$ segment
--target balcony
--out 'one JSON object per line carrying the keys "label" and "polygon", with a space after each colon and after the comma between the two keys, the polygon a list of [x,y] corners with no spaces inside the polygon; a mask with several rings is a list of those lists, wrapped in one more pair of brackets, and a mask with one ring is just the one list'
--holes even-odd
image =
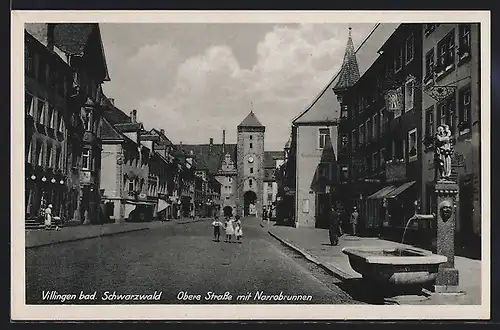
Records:
{"label": "balcony", "polygon": [[406,180],[406,163],[401,159],[399,160],[397,159],[387,160],[385,167],[386,182],[402,181]]}

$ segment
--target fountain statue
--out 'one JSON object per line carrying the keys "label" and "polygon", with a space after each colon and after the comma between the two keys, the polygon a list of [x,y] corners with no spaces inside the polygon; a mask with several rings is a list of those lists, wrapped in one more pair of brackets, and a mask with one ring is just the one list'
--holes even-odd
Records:
{"label": "fountain statue", "polygon": [[[455,206],[458,193],[458,184],[451,179],[451,158],[453,153],[452,136],[449,126],[443,125],[438,128],[435,138],[435,146],[436,172],[435,185],[435,190],[437,201],[437,207],[433,214],[418,214],[415,207],[415,213],[406,224],[400,248],[360,247],[347,247],[342,250],[344,254],[348,255],[351,267],[362,275],[364,279],[375,281],[379,284],[391,284],[401,287],[434,283],[434,293],[451,293],[458,292],[459,274],[454,265],[455,218]],[[423,250],[403,245],[407,227],[414,220],[423,221],[435,221],[437,228],[437,249],[436,254]]]}

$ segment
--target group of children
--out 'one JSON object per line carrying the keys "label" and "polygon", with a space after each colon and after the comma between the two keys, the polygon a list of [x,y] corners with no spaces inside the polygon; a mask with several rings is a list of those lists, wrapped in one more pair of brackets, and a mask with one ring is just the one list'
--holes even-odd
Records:
{"label": "group of children", "polygon": [[232,242],[232,236],[235,235],[238,243],[242,243],[241,238],[242,240],[242,224],[239,216],[238,215],[233,219],[227,215],[225,219],[225,223],[222,223],[217,215],[216,215],[212,225],[214,228],[214,241],[220,242],[220,231],[222,226],[225,230],[226,237],[225,242]]}

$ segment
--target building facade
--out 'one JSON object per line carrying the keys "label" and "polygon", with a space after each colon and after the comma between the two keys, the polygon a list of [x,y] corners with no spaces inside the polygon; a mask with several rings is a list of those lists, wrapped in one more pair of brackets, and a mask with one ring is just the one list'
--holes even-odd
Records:
{"label": "building facade", "polygon": [[276,211],[278,192],[277,172],[279,168],[283,165],[284,161],[284,151],[265,151],[264,156],[264,173],[263,208],[267,211],[267,216],[272,219],[276,219]]}
{"label": "building facade", "polygon": [[68,190],[67,138],[68,134],[66,127],[70,113],[67,96],[70,91],[71,69],[69,65],[54,49],[52,43],[52,50],[36,38],[27,30],[24,35],[25,39],[25,167],[26,171],[25,194],[25,205],[26,219],[39,219],[48,204],[53,204],[53,215],[62,217],[66,216],[67,211],[64,198]]}
{"label": "building facade", "polygon": [[[341,102],[342,109],[339,140],[341,146],[340,161],[342,189],[342,195],[347,197],[343,203],[351,213],[354,206],[358,208],[360,215],[359,226],[367,232],[384,233],[388,234],[394,232],[398,235],[415,211],[415,206],[421,199],[421,179],[422,161],[420,155],[421,142],[422,91],[419,86],[422,76],[422,49],[422,24],[401,24],[387,40],[377,53],[373,55],[376,59],[358,80],[345,87],[334,89]],[[419,224],[415,222],[410,229],[418,228]]]}
{"label": "building facade", "polygon": [[[422,199],[422,209],[429,213],[435,209],[433,188],[435,168],[432,142],[438,126],[445,124],[450,127],[455,143],[454,149],[455,153],[452,162],[452,176],[459,185],[458,207],[455,214],[456,223],[455,228],[462,244],[472,243],[478,248],[480,244],[481,221],[480,180],[480,102],[481,98],[480,79],[480,33],[479,24],[423,24],[422,34],[423,42],[422,64],[424,73],[421,82],[425,91],[423,98],[423,106],[424,114],[421,121],[425,144],[422,150],[423,163],[422,180],[423,184]],[[435,91],[441,88],[444,94],[435,97]]]}
{"label": "building facade", "polygon": [[237,199],[236,212],[238,215],[245,216],[251,215],[260,216],[262,211],[263,203],[264,161],[264,142],[265,128],[258,120],[254,113],[252,112],[237,126]]}

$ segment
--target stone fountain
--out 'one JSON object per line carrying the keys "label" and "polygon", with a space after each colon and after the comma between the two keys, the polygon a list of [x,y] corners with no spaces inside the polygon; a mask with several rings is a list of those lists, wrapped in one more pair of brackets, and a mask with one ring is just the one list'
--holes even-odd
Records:
{"label": "stone fountain", "polygon": [[[372,282],[378,286],[390,288],[388,295],[396,291],[400,295],[422,292],[423,287],[433,285],[433,291],[441,293],[453,293],[458,292],[459,277],[458,270],[454,268],[455,215],[454,208],[458,192],[458,184],[450,179],[451,173],[451,158],[453,151],[449,130],[446,125],[439,127],[435,139],[435,154],[437,162],[437,168],[435,182],[435,190],[437,198],[437,208],[434,214],[427,215],[415,213],[407,222],[405,230],[412,221],[422,221],[437,220],[437,254],[421,249],[411,247],[402,244],[396,248],[366,247],[347,247],[342,250],[349,258],[350,265],[356,271],[361,274],[364,280]],[[404,242],[404,233],[402,243]]]}

